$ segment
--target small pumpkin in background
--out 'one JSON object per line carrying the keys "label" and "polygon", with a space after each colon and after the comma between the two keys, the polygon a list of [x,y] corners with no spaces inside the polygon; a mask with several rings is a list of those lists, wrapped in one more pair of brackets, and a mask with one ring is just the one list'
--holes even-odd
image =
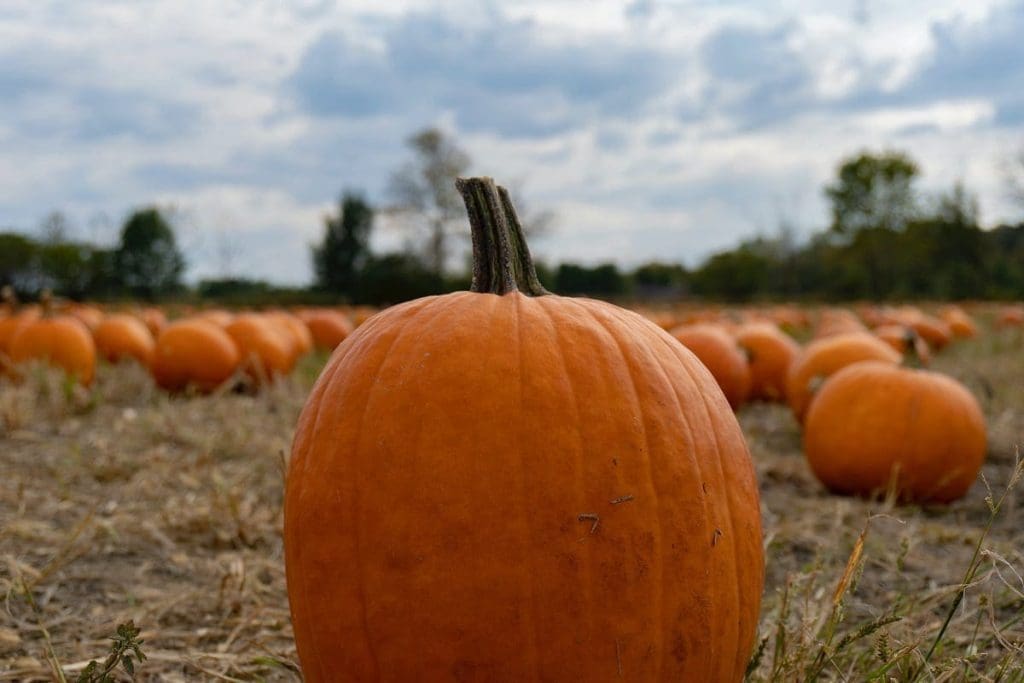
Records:
{"label": "small pumpkin in background", "polygon": [[734,410],[743,405],[749,396],[752,382],[750,369],[745,355],[734,338],[719,326],[705,323],[681,326],[672,330],[671,334],[692,352],[709,370]]}
{"label": "small pumpkin in background", "polygon": [[241,362],[240,353],[234,341],[222,328],[207,320],[192,318],[176,321],[166,326],[156,340],[151,372],[158,386],[171,391],[180,391],[190,386],[205,392],[211,391],[232,377]]}
{"label": "small pumpkin in background", "polygon": [[160,309],[156,307],[147,307],[138,312],[138,317],[144,323],[150,332],[154,339],[158,336],[160,332],[167,323],[167,318],[165,313]]}
{"label": "small pumpkin in background", "polygon": [[773,324],[767,323],[746,323],[737,330],[736,339],[747,355],[752,379],[750,399],[776,402],[781,402],[785,400],[787,378],[790,366],[800,351],[800,345]]}
{"label": "small pumpkin in background", "polygon": [[85,304],[72,304],[67,307],[65,313],[75,317],[82,321],[90,331],[95,331],[104,318],[104,313],[97,307]]}
{"label": "small pumpkin in background", "polygon": [[986,454],[986,427],[982,411],[973,395],[960,382],[939,373],[868,361],[846,367],[834,374],[818,393],[807,412],[804,434],[804,451],[812,471],[825,486],[834,492],[869,496],[893,491],[902,501],[947,503],[963,496],[976,479]]}
{"label": "small pumpkin in background", "polygon": [[298,656],[306,681],[609,680],[622,670],[635,680],[738,681],[743,677],[755,638],[764,575],[758,494],[752,463],[736,418],[710,373],[672,337],[641,316],[605,302],[549,295],[539,284],[507,193],[487,178],[458,182],[468,207],[473,237],[473,290],[419,299],[384,310],[345,339],[325,367],[300,417],[288,468],[284,509],[285,566]]}
{"label": "small pumpkin in background", "polygon": [[60,369],[83,385],[88,386],[94,380],[96,361],[96,348],[91,334],[83,322],[74,316],[45,314],[19,327],[10,340],[8,355],[11,363],[16,366],[31,361],[41,361]]}
{"label": "small pumpkin in background", "polygon": [[807,409],[820,386],[830,375],[851,364],[871,360],[898,365],[902,360],[902,355],[882,340],[865,332],[854,332],[833,335],[813,341],[804,348],[793,363],[788,373],[786,395],[787,401],[797,421],[802,423]]}
{"label": "small pumpkin in background", "polygon": [[943,322],[947,324],[953,336],[959,338],[972,338],[978,336],[978,330],[977,326],[971,317],[961,308],[957,306],[950,306],[944,308],[941,312],[940,316]]}
{"label": "small pumpkin in background", "polygon": [[854,313],[845,309],[826,309],[821,312],[815,331],[814,338],[821,339],[837,335],[868,331],[868,329]]}
{"label": "small pumpkin in background", "polygon": [[237,315],[225,329],[238,348],[241,358],[241,366],[249,377],[258,383],[280,376],[288,374],[294,366],[297,356],[296,347],[291,337],[268,319],[257,314],[249,313]]}
{"label": "small pumpkin in background", "polygon": [[920,337],[928,343],[929,347],[937,352],[941,350],[951,342],[953,335],[949,325],[936,317],[925,314],[921,314],[910,319],[908,323]]}
{"label": "small pumpkin in background", "polygon": [[283,311],[272,311],[265,314],[267,318],[287,335],[291,340],[296,356],[301,357],[312,351],[314,343],[312,335],[308,328],[296,315]]}
{"label": "small pumpkin in background", "polygon": [[127,314],[113,314],[105,317],[92,332],[99,355],[109,362],[115,363],[127,359],[132,359],[148,368],[151,364],[155,347],[155,341],[147,326],[135,316]]}
{"label": "small pumpkin in background", "polygon": [[1013,305],[1002,307],[997,314],[996,323],[999,328],[1014,328],[1024,326],[1024,305]]}
{"label": "small pumpkin in background", "polygon": [[926,341],[911,327],[900,324],[887,324],[876,328],[871,332],[877,337],[902,355],[907,358],[911,365],[919,365],[927,367],[931,361],[931,351]]}
{"label": "small pumpkin in background", "polygon": [[353,326],[346,316],[340,312],[322,309],[318,309],[305,313],[303,320],[310,332],[317,349],[332,351],[353,332]]}
{"label": "small pumpkin in background", "polygon": [[192,317],[209,322],[221,328],[226,328],[234,318],[234,314],[226,310],[220,309],[209,309],[196,314]]}

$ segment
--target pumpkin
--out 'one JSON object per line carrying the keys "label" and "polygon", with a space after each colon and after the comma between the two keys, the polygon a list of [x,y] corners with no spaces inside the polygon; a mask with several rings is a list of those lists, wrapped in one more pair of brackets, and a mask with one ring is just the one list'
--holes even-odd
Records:
{"label": "pumpkin", "polygon": [[234,341],[222,328],[207,320],[196,318],[190,318],[174,322],[166,326],[157,339],[151,371],[155,381],[162,388],[173,391],[181,391],[190,385],[201,391],[212,391],[230,378],[238,367],[241,359],[240,353]]}
{"label": "pumpkin", "polygon": [[797,421],[802,422],[809,404],[824,380],[840,369],[854,363],[870,360],[898,364],[902,361],[902,354],[880,339],[867,333],[856,332],[829,336],[812,342],[806,346],[792,364],[787,377],[786,399]]}
{"label": "pumpkin", "polygon": [[751,372],[751,398],[768,401],[782,401],[785,397],[787,375],[791,364],[800,351],[800,347],[794,340],[770,323],[748,323],[738,328],[736,337],[739,344],[746,352]]}
{"label": "pumpkin", "polygon": [[235,317],[231,312],[221,309],[210,309],[194,315],[196,318],[210,322],[221,328],[226,328]]}
{"label": "pumpkin", "polygon": [[759,506],[752,464],[736,419],[710,373],[682,345],[645,318],[607,303],[548,295],[537,280],[507,193],[486,178],[458,181],[470,212],[474,257],[473,291],[423,298],[387,309],[366,322],[335,350],[300,417],[288,469],[284,509],[284,532],[287,585],[299,659],[306,681],[508,680],[607,680],[626,670],[634,680],[738,681],[742,678],[755,635],[764,576]]}
{"label": "pumpkin", "polygon": [[40,317],[40,312],[38,308],[32,307],[30,308],[24,308],[10,314],[3,318],[0,318],[0,354],[9,354],[11,341],[19,331],[36,320]]}
{"label": "pumpkin", "polygon": [[353,325],[344,314],[335,311],[325,310],[316,310],[307,314],[304,321],[311,334],[317,348],[325,350],[333,350],[353,332]]}
{"label": "pumpkin", "polygon": [[1005,306],[1000,309],[997,316],[997,326],[1005,328],[1008,327],[1019,327],[1024,326],[1024,305],[1016,305],[1012,306]]}
{"label": "pumpkin", "polygon": [[940,373],[906,368],[878,362],[857,363],[837,372],[821,389],[809,409],[805,423],[804,450],[812,471],[829,490],[845,494],[873,495],[893,490],[900,499],[918,502],[949,502],[963,496],[974,482],[985,458],[986,447],[986,426],[980,407],[971,393],[958,382]]}
{"label": "pumpkin", "polygon": [[732,336],[720,327],[710,324],[697,324],[677,327],[670,333],[693,353],[711,373],[734,410],[738,409],[746,401],[751,389],[751,373],[746,357]]}
{"label": "pumpkin", "polygon": [[239,315],[224,329],[238,347],[241,356],[242,366],[250,377],[258,382],[277,376],[288,374],[294,366],[297,356],[293,339],[270,320],[260,315],[250,313]]}
{"label": "pumpkin", "polygon": [[62,370],[82,384],[87,386],[92,383],[95,374],[96,350],[92,336],[84,323],[74,316],[66,315],[46,315],[35,319],[20,327],[9,342],[9,359],[15,365],[31,361],[42,361]]}
{"label": "pumpkin", "polygon": [[167,323],[167,318],[163,311],[155,307],[147,307],[138,313],[139,319],[146,325],[154,339]]}
{"label": "pumpkin", "polygon": [[942,350],[945,346],[949,344],[952,338],[952,332],[949,326],[941,320],[931,315],[921,314],[910,319],[909,324],[919,336],[927,342],[930,348],[937,352]]}
{"label": "pumpkin", "polygon": [[308,327],[295,315],[282,311],[274,311],[266,314],[266,317],[290,338],[296,357],[302,356],[310,352],[313,348],[313,337]]}
{"label": "pumpkin", "polygon": [[855,314],[845,309],[825,309],[821,314],[815,332],[815,340],[843,334],[868,331],[866,327]]}
{"label": "pumpkin", "polygon": [[90,331],[94,331],[102,321],[104,317],[103,313],[100,309],[93,306],[82,304],[74,304],[67,308],[66,313],[77,318],[85,324]]}
{"label": "pumpkin", "polygon": [[931,359],[931,352],[927,343],[917,333],[914,329],[908,326],[896,324],[887,324],[874,329],[872,333],[904,356],[908,356],[914,363],[924,366],[929,366]]}
{"label": "pumpkin", "polygon": [[155,347],[155,340],[146,325],[134,316],[126,314],[107,315],[92,332],[99,355],[110,362],[117,362],[127,359],[133,359],[147,368],[151,363]]}
{"label": "pumpkin", "polygon": [[941,318],[946,324],[954,337],[961,338],[972,338],[978,335],[978,330],[977,326],[968,314],[961,308],[957,306],[950,306],[943,309],[941,313]]}

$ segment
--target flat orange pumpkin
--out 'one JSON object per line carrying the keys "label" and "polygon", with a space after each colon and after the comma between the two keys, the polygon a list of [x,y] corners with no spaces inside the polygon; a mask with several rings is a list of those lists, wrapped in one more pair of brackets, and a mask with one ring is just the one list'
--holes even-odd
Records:
{"label": "flat orange pumpkin", "polygon": [[95,375],[96,351],[92,336],[84,323],[74,316],[66,315],[51,316],[47,315],[34,320],[18,328],[9,345],[9,356],[12,363],[16,365],[35,360],[42,361],[60,369],[84,385],[90,385]]}
{"label": "flat orange pumpkin", "polygon": [[846,367],[832,376],[812,402],[805,421],[804,450],[812,471],[832,492],[863,495],[884,494],[892,486],[901,499],[922,502],[948,502],[963,496],[974,482],[984,460],[986,449],[986,426],[982,412],[972,394],[958,382],[940,373],[906,368],[878,362],[863,362]]}
{"label": "flat orange pumpkin", "polygon": [[600,681],[626,676],[632,680],[739,681],[751,654],[763,585],[763,561],[758,494],[749,454],[735,417],[710,373],[668,334],[640,316],[603,302],[548,295],[538,284],[507,195],[488,178],[458,182],[469,207],[475,252],[474,291],[424,298],[385,310],[361,326],[337,348],[315,387],[298,424],[287,477],[284,528],[288,591],[299,658],[306,681],[529,680]]}

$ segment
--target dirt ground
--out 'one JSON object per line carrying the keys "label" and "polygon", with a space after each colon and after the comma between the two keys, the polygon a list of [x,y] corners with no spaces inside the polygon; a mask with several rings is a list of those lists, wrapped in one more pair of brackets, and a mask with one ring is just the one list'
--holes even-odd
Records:
{"label": "dirt ground", "polygon": [[[39,370],[22,386],[0,386],[0,680],[53,680],[58,666],[72,681],[91,659],[104,659],[117,625],[130,619],[141,628],[147,660],[139,666],[138,680],[294,680],[299,678],[287,607],[280,529],[284,457],[309,386],[324,360],[310,357],[295,376],[258,395],[227,393],[206,397],[169,398],[154,389],[145,373],[134,367],[102,367],[92,392],[78,391]],[[1015,471],[1018,444],[1024,443],[1024,340],[1008,331],[958,344],[936,358],[936,367],[960,379],[980,398],[989,422],[990,450],[983,477],[965,499],[947,507],[925,508],[831,496],[815,481],[801,455],[799,430],[785,407],[750,405],[740,412],[761,485],[768,571],[758,648],[750,676],[752,680],[1021,680],[1024,661],[1024,543],[1020,489],[1006,490]],[[855,547],[863,550],[851,565],[840,601],[834,598]]]}

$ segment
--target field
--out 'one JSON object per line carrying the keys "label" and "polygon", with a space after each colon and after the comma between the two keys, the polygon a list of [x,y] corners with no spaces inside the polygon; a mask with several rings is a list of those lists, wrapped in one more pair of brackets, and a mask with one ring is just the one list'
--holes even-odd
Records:
{"label": "field", "polygon": [[[209,396],[171,397],[155,389],[146,373],[132,366],[101,366],[96,385],[87,392],[38,367],[22,385],[0,384],[0,581],[4,602],[0,616],[0,680],[53,680],[59,668],[72,681],[92,659],[104,659],[118,625],[131,619],[140,629],[146,661],[137,667],[139,680],[299,680],[289,618],[281,543],[282,477],[296,418],[325,356],[309,356],[292,376],[256,395],[223,391]],[[1018,331],[991,331],[974,340],[959,342],[936,357],[934,367],[959,379],[980,399],[989,425],[989,454],[982,476],[965,499],[946,507],[921,507],[832,496],[815,481],[802,457],[799,430],[786,407],[765,404],[745,406],[739,416],[755,462],[762,495],[767,571],[758,648],[750,675],[751,680],[983,680],[1024,679],[1024,532],[1020,490],[1012,487],[1024,430],[1024,343]]]}

